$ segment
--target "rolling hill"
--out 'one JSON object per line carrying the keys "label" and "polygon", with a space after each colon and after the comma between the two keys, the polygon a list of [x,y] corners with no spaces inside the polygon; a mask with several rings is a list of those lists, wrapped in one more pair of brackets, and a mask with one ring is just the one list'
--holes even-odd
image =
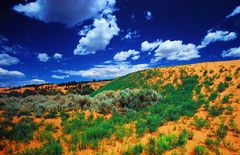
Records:
{"label": "rolling hill", "polygon": [[150,154],[154,155],[163,154],[171,155],[182,154],[195,154],[199,155],[214,154],[240,154],[240,105],[240,60],[233,61],[211,62],[169,67],[164,67],[148,69],[129,74],[115,79],[104,86],[98,89],[88,96],[83,96],[78,94],[56,95],[32,95],[24,97],[7,97],[4,93],[0,99],[0,143],[0,154],[89,154]]}

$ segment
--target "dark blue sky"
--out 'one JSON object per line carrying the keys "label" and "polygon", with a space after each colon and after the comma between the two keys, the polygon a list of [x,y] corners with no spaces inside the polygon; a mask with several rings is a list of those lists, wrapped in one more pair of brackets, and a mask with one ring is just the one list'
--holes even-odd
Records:
{"label": "dark blue sky", "polygon": [[52,83],[98,79],[109,79],[142,69],[160,66],[184,64],[208,61],[240,59],[240,41],[239,37],[240,27],[240,2],[236,0],[160,0],[103,0],[99,1],[93,0],[60,0],[56,2],[55,0],[39,0],[35,1],[15,0],[0,1],[0,86],[14,86],[27,84],[47,82]]}

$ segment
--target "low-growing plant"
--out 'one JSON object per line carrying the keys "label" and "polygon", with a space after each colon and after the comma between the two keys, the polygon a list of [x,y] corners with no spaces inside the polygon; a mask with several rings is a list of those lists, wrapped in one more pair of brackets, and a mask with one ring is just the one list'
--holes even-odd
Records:
{"label": "low-growing plant", "polygon": [[207,121],[206,120],[202,118],[194,117],[195,123],[196,126],[199,131],[202,127],[204,127],[205,126]]}
{"label": "low-growing plant", "polygon": [[195,154],[198,155],[207,155],[208,153],[207,149],[203,146],[201,145],[199,145],[195,147]]}
{"label": "low-growing plant", "polygon": [[217,89],[219,92],[223,92],[227,87],[228,89],[229,84],[228,86],[228,83],[224,82],[221,82],[221,84],[220,82],[217,88]]}
{"label": "low-growing plant", "polygon": [[232,77],[230,76],[225,76],[225,80],[227,81],[231,81],[232,79]]}
{"label": "low-growing plant", "polygon": [[37,130],[38,126],[31,118],[27,117],[23,118],[18,122],[19,123],[14,124],[12,129],[9,132],[9,138],[12,140],[24,142],[26,143],[33,138],[33,135],[36,130]]}
{"label": "low-growing plant", "polygon": [[222,139],[225,138],[226,134],[227,136],[228,127],[226,125],[222,124],[221,124],[217,130],[217,137]]}
{"label": "low-growing plant", "polygon": [[208,111],[211,116],[215,117],[221,115],[224,109],[223,107],[219,106],[211,106]]}
{"label": "low-growing plant", "polygon": [[217,92],[216,90],[212,92],[209,97],[209,100],[212,101],[216,99],[218,95],[218,90]]}
{"label": "low-growing plant", "polygon": [[51,110],[43,117],[46,119],[56,118],[57,116],[57,111],[55,110]]}
{"label": "low-growing plant", "polygon": [[136,132],[138,136],[142,136],[145,132],[147,128],[146,121],[141,119],[139,119],[138,121],[137,119],[136,128]]}
{"label": "low-growing plant", "polygon": [[132,149],[132,154],[136,155],[140,155],[143,151],[144,148],[142,144],[139,144],[135,145]]}
{"label": "low-growing plant", "polygon": [[222,103],[229,103],[230,97],[229,95],[225,95],[222,100]]}
{"label": "low-growing plant", "polygon": [[156,151],[156,140],[155,139],[151,137],[152,138],[149,138],[148,148],[148,152],[150,155],[154,155]]}

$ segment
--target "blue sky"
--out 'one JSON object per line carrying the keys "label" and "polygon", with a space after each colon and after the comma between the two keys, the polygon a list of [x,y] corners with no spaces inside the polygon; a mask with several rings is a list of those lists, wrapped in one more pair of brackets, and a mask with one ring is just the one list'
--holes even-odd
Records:
{"label": "blue sky", "polygon": [[240,2],[237,0],[199,0],[195,1],[189,0],[100,0],[57,0],[37,0],[33,1],[23,0],[0,1],[0,19],[1,23],[0,32],[0,87],[25,85],[27,84],[56,83],[72,81],[80,81],[96,79],[110,79],[136,71],[152,67],[185,64],[209,61],[231,60],[240,58],[240,41],[239,37],[240,27]]}

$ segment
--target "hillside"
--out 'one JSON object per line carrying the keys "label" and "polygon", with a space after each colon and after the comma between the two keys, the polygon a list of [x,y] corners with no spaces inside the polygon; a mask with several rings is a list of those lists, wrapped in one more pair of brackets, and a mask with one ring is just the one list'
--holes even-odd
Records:
{"label": "hillside", "polygon": [[[169,83],[176,84],[180,82],[180,78],[181,74],[185,74],[192,75],[196,74],[200,77],[199,82],[204,82],[204,80],[208,77],[212,78],[217,79],[216,83],[218,83],[218,81],[224,81],[225,76],[230,74],[234,76],[236,73],[235,69],[239,67],[240,65],[240,60],[235,60],[233,61],[208,62],[187,65],[167,67],[162,67],[149,69],[141,71],[140,71],[130,74],[117,78],[108,84],[102,87],[96,91],[91,94],[93,96],[103,91],[110,90],[119,90],[128,88],[133,89],[131,88],[138,89],[153,89],[159,91],[160,91],[163,86]],[[233,83],[237,82],[236,78]],[[213,87],[215,86],[213,83]]]}
{"label": "hillside", "polygon": [[82,96],[78,94],[56,95],[43,96],[41,95],[32,95],[25,97],[11,97],[1,96],[0,101],[0,140],[0,154],[77,154],[122,154],[126,155],[131,154],[150,154],[154,155],[163,154],[169,155],[174,154],[195,154],[199,155],[214,154],[240,154],[240,80],[240,60],[229,61],[201,63],[189,65],[155,68],[137,72],[121,77],[115,79],[111,82],[93,92],[90,96]]}
{"label": "hillside", "polygon": [[102,80],[104,81],[80,82],[65,83],[59,84],[48,84],[34,85],[18,87],[10,88],[0,88],[0,93],[9,93],[13,91],[15,91],[21,93],[22,93],[27,90],[35,91],[39,89],[56,90],[57,90],[65,94],[72,90],[71,89],[75,90],[79,88],[80,90],[83,87],[88,87],[94,89],[92,90],[96,90],[110,82],[110,80]]}

